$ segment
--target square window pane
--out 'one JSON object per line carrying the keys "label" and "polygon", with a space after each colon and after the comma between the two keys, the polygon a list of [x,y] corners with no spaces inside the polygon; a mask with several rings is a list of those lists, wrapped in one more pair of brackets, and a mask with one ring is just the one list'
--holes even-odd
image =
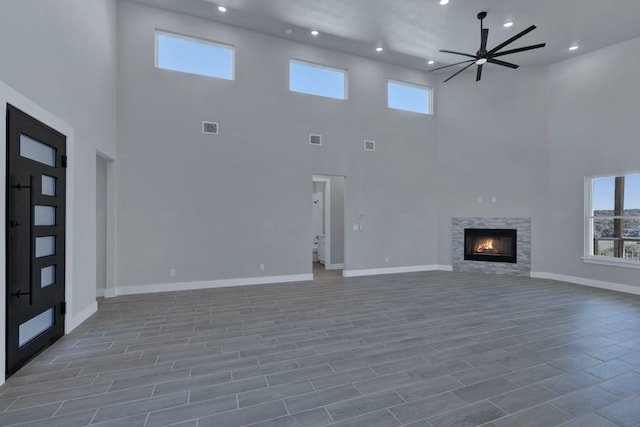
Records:
{"label": "square window pane", "polygon": [[597,239],[598,238],[610,238],[614,237],[614,220],[609,218],[593,218],[593,237]]}
{"label": "square window pane", "polygon": [[329,67],[292,60],[290,62],[290,91],[344,100],[346,97],[346,71]]}
{"label": "square window pane", "polygon": [[160,32],[156,32],[157,47],[156,58],[158,68],[230,80],[234,80],[234,47],[223,45],[204,40]]}
{"label": "square window pane", "polygon": [[36,247],[35,251],[36,258],[39,258],[54,255],[55,253],[55,246],[56,240],[55,236],[46,236],[42,237],[36,237]]}
{"label": "square window pane", "polygon": [[56,225],[56,207],[50,206],[46,206],[36,205],[34,208],[34,226],[52,226]]}
{"label": "square window pane", "polygon": [[56,183],[57,179],[54,177],[49,176],[45,175],[42,175],[42,194],[48,196],[56,196]]}
{"label": "square window pane", "polygon": [[425,114],[430,114],[429,108],[430,106],[430,89],[426,87],[393,81],[388,81],[388,108],[401,110]]}
{"label": "square window pane", "polygon": [[56,265],[52,265],[45,267],[41,268],[41,289],[55,284],[56,278]]}

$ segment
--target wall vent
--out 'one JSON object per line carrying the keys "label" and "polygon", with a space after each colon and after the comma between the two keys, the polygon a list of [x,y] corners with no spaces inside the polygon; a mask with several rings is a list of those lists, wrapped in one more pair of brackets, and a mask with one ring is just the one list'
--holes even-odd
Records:
{"label": "wall vent", "polygon": [[218,133],[219,127],[217,122],[211,122],[203,121],[202,124],[202,130],[203,134],[209,134],[218,135]]}
{"label": "wall vent", "polygon": [[369,140],[365,140],[364,143],[364,150],[367,151],[375,151],[375,141]]}
{"label": "wall vent", "polygon": [[310,145],[321,146],[322,144],[322,136],[318,134],[310,134],[309,137],[309,143]]}

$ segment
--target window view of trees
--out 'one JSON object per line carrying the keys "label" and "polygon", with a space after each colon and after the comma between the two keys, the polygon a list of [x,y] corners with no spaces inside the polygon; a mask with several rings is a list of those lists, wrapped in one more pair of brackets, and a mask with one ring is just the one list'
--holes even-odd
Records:
{"label": "window view of trees", "polygon": [[592,180],[593,193],[592,198],[592,232],[594,255],[607,257],[622,258],[632,260],[640,260],[640,175],[630,175],[626,176],[597,178]]}

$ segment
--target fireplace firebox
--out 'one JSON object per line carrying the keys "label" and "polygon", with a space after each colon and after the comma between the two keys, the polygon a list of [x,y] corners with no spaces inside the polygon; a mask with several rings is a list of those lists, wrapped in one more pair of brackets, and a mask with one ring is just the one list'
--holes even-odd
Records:
{"label": "fireplace firebox", "polygon": [[497,262],[512,263],[517,263],[517,229],[484,229],[466,228],[464,231],[464,260]]}

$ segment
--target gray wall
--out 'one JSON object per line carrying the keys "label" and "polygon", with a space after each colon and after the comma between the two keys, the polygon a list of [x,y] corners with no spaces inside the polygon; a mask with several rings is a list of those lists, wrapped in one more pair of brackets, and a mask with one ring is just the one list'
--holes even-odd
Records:
{"label": "gray wall", "polygon": [[[348,194],[345,209],[348,224],[356,223],[358,211],[366,214],[365,226],[361,232],[348,231],[346,257],[348,270],[436,263],[436,241],[426,242],[421,236],[431,233],[436,225],[435,186],[435,118],[386,109],[386,83],[388,78],[430,85],[436,82],[424,73],[272,37],[135,4],[123,3],[119,9],[119,68],[117,194],[117,286],[122,286],[311,273],[309,258],[309,231],[311,227],[311,208],[309,202],[309,181],[314,173],[347,176]],[[226,81],[154,69],[154,28],[220,41],[236,45],[236,81]],[[349,69],[349,101],[341,101],[288,92],[288,61],[290,57]],[[220,136],[202,136],[199,126],[204,119],[220,122]],[[308,133],[322,133],[323,147],[309,147]],[[363,139],[377,140],[376,152],[363,151]],[[176,268],[176,277],[169,277],[169,268]],[[391,257],[391,264],[384,264],[385,255]],[[262,262],[266,270],[258,271]]]}
{"label": "gray wall", "polygon": [[439,264],[451,265],[451,222],[453,217],[532,217],[532,263],[535,269],[542,248],[537,245],[540,231],[543,226],[541,215],[546,209],[547,176],[548,100],[549,83],[547,67],[526,67],[515,71],[493,66],[487,69],[480,83],[476,83],[471,74],[466,74],[438,87],[438,159],[439,215],[438,238]]}
{"label": "gray wall", "polygon": [[345,218],[344,214],[345,210],[345,177],[330,176],[331,184],[330,190],[331,202],[331,239],[330,264],[340,264],[344,263],[344,228]]}
{"label": "gray wall", "polygon": [[68,207],[73,210],[74,220],[74,250],[66,255],[73,257],[74,271],[66,273],[74,282],[73,306],[74,314],[88,308],[95,300],[96,279],[95,210],[95,185],[96,149],[115,159],[116,135],[116,3],[111,0],[94,0],[90,1],[70,0],[43,1],[39,0],[5,0],[0,3],[0,80],[71,126],[75,133],[75,149],[68,155],[75,168],[75,175],[66,178],[75,182],[75,205]]}
{"label": "gray wall", "polygon": [[602,174],[640,173],[640,141],[638,137],[640,110],[640,87],[638,83],[638,72],[640,68],[640,38],[623,43],[550,66],[549,139],[548,167],[549,179],[548,213],[545,217],[546,228],[540,244],[552,249],[539,254],[539,271],[575,276],[630,285],[639,286],[637,269],[586,264],[579,258],[583,255],[584,181],[585,177]]}

